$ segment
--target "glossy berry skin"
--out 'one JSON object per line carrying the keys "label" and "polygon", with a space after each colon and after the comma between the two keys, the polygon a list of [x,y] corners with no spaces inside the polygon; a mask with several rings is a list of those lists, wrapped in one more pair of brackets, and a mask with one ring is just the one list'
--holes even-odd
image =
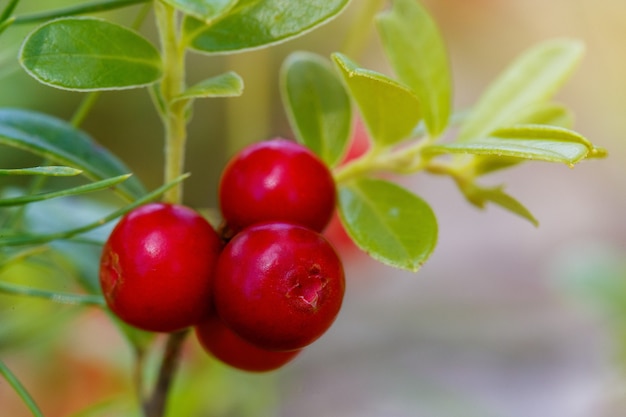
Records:
{"label": "glossy berry skin", "polygon": [[131,325],[148,331],[171,332],[191,326],[207,318],[211,310],[211,289],[215,267],[221,246],[220,239],[212,227],[200,214],[185,206],[160,203],[152,203],[140,207],[124,216],[114,228],[103,249],[100,266],[100,282],[104,296],[109,307],[119,318]]}
{"label": "glossy berry skin", "polygon": [[223,322],[239,336],[262,349],[282,351],[301,349],[316,340],[331,326],[341,307],[345,286],[344,272],[340,259],[332,246],[318,233],[302,226],[284,223],[261,223],[243,230],[226,245],[219,258],[215,276],[214,297],[216,311]]}
{"label": "glossy berry skin", "polygon": [[268,221],[276,221],[296,223],[321,232],[328,223],[334,211],[336,199],[336,187],[331,173],[325,164],[312,152],[304,146],[289,140],[278,138],[253,144],[245,148],[228,163],[221,176],[219,187],[219,198],[222,215],[231,229],[237,231],[256,223]]}
{"label": "glossy berry skin", "polygon": [[196,326],[195,331],[198,340],[203,349],[221,362],[238,369],[250,372],[267,372],[275,370],[283,366],[295,358],[302,350],[297,350],[285,352],[273,351],[262,349],[246,341],[237,335],[224,325],[216,315],[212,315],[209,319]]}

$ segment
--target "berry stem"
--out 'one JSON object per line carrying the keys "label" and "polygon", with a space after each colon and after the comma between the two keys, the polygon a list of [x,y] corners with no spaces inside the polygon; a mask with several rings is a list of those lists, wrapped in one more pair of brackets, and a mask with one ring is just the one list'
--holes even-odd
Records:
{"label": "berry stem", "polygon": [[156,384],[150,396],[143,404],[144,417],[163,417],[165,414],[168,394],[175,374],[179,366],[181,350],[189,330],[184,330],[179,332],[171,334],[167,340]]}

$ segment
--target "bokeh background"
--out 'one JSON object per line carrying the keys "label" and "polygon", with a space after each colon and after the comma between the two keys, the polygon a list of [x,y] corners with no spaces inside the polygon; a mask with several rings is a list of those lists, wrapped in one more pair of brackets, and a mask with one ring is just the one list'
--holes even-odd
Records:
{"label": "bokeh background", "polygon": [[[494,206],[482,211],[468,205],[450,180],[419,175],[400,180],[430,203],[439,219],[439,246],[422,270],[415,274],[383,267],[346,245],[341,245],[349,279],[344,307],[333,328],[289,366],[270,375],[249,375],[223,367],[202,354],[194,340],[188,340],[182,370],[175,388],[170,416],[399,417],[622,417],[626,406],[625,354],[626,350],[626,125],[626,24],[626,1],[613,0],[422,0],[438,23],[449,48],[457,110],[471,106],[490,81],[523,50],[543,40],[562,36],[582,39],[588,48],[583,62],[557,97],[574,111],[577,130],[609,151],[609,159],[585,161],[572,170],[564,165],[529,163],[485,178],[485,183],[502,184],[532,211],[541,224],[539,228]],[[103,312],[0,295],[0,355],[34,395],[47,417],[70,416],[89,404],[102,404],[96,415],[117,416],[133,415],[126,394],[130,389],[130,351]],[[227,158],[244,144],[278,135],[290,137],[277,86],[277,73],[283,59],[293,50],[305,49],[325,55],[338,50],[346,51],[364,66],[390,73],[372,25],[357,25],[367,0],[354,0],[348,10],[333,22],[299,39],[265,50],[230,56],[189,56],[190,82],[233,68],[245,79],[246,91],[241,98],[198,101],[191,124],[187,169],[194,175],[186,182],[185,202],[198,208],[215,206],[217,178]],[[151,189],[161,184],[162,129],[145,90],[104,93],[83,126],[93,137],[119,155]],[[69,119],[84,96],[39,85],[21,71],[14,57],[28,27],[11,29],[0,37],[0,105],[33,109]],[[68,263],[52,272],[46,262],[21,264],[0,271],[0,279],[74,289],[70,278],[77,268]],[[5,381],[0,380],[0,416],[21,417],[29,414]],[[0,148],[0,167],[18,167],[40,163],[36,157]],[[139,8],[100,15],[131,25]],[[40,9],[42,2],[23,0],[17,12]],[[149,17],[142,30],[149,36],[155,34]],[[78,2],[48,0],[45,8]]]}

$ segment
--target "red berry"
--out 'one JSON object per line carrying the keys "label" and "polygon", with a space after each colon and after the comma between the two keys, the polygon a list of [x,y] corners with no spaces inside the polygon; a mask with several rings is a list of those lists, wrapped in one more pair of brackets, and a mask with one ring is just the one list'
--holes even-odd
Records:
{"label": "red berry", "polygon": [[226,245],[219,258],[215,276],[214,297],[216,311],[226,325],[245,340],[264,349],[282,351],[301,349],[316,340],[331,326],[341,307],[345,285],[343,268],[340,259],[331,245],[318,233],[302,226],[284,223],[262,223],[248,228],[239,233]]}
{"label": "red berry", "polygon": [[115,227],[103,248],[100,267],[100,283],[109,308],[120,318],[131,325],[148,331],[171,332],[196,324],[209,316],[211,309],[211,290],[214,271],[221,245],[218,235],[207,221],[195,211],[184,206],[161,203],[152,203],[140,207],[125,215]]}
{"label": "red berry", "polygon": [[298,350],[285,352],[271,351],[260,348],[246,341],[232,332],[229,328],[225,326],[217,316],[212,315],[209,319],[196,326],[195,331],[198,340],[203,348],[210,354],[222,362],[230,366],[243,370],[251,372],[265,372],[275,370],[281,367],[296,357],[302,351]]}
{"label": "red berry", "polygon": [[233,158],[224,169],[219,186],[219,198],[222,215],[231,229],[237,231],[256,223],[268,221],[273,221],[297,223],[321,232],[329,222],[334,210],[336,199],[336,190],[334,180],[329,169],[316,155],[303,145],[284,139],[273,139],[248,146]]}

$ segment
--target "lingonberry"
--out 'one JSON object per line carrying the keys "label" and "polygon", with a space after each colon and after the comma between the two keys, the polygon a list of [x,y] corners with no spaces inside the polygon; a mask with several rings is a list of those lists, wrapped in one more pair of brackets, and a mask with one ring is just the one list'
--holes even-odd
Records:
{"label": "lingonberry", "polygon": [[245,229],[235,236],[224,248],[218,259],[214,284],[214,300],[217,313],[227,326],[242,338],[262,349],[284,351],[300,349],[315,341],[331,326],[341,307],[345,286],[344,271],[340,260],[334,249],[319,233],[299,225],[284,223],[261,223]]}
{"label": "lingonberry", "polygon": [[276,370],[289,362],[299,354],[300,350],[281,352],[262,349],[248,342],[237,335],[220,321],[216,315],[212,315],[210,318],[195,327],[195,332],[200,345],[211,355],[220,361],[232,367],[251,372],[266,372]]}
{"label": "lingonberry", "polygon": [[214,271],[221,245],[218,235],[207,221],[199,214],[188,207],[163,203],[151,203],[133,210],[122,218],[113,230],[104,246],[100,266],[100,282],[104,296],[109,307],[119,318],[136,327],[149,331],[170,332],[194,325],[208,317],[211,310],[211,290]]}
{"label": "lingonberry", "polygon": [[322,231],[328,223],[334,211],[336,199],[336,190],[334,180],[327,166],[312,152],[304,146],[289,140],[278,138],[253,144],[245,148],[228,163],[221,176],[219,187],[219,201],[222,214],[231,230],[238,231],[257,222],[271,221],[290,222],[306,226],[317,231]]}

